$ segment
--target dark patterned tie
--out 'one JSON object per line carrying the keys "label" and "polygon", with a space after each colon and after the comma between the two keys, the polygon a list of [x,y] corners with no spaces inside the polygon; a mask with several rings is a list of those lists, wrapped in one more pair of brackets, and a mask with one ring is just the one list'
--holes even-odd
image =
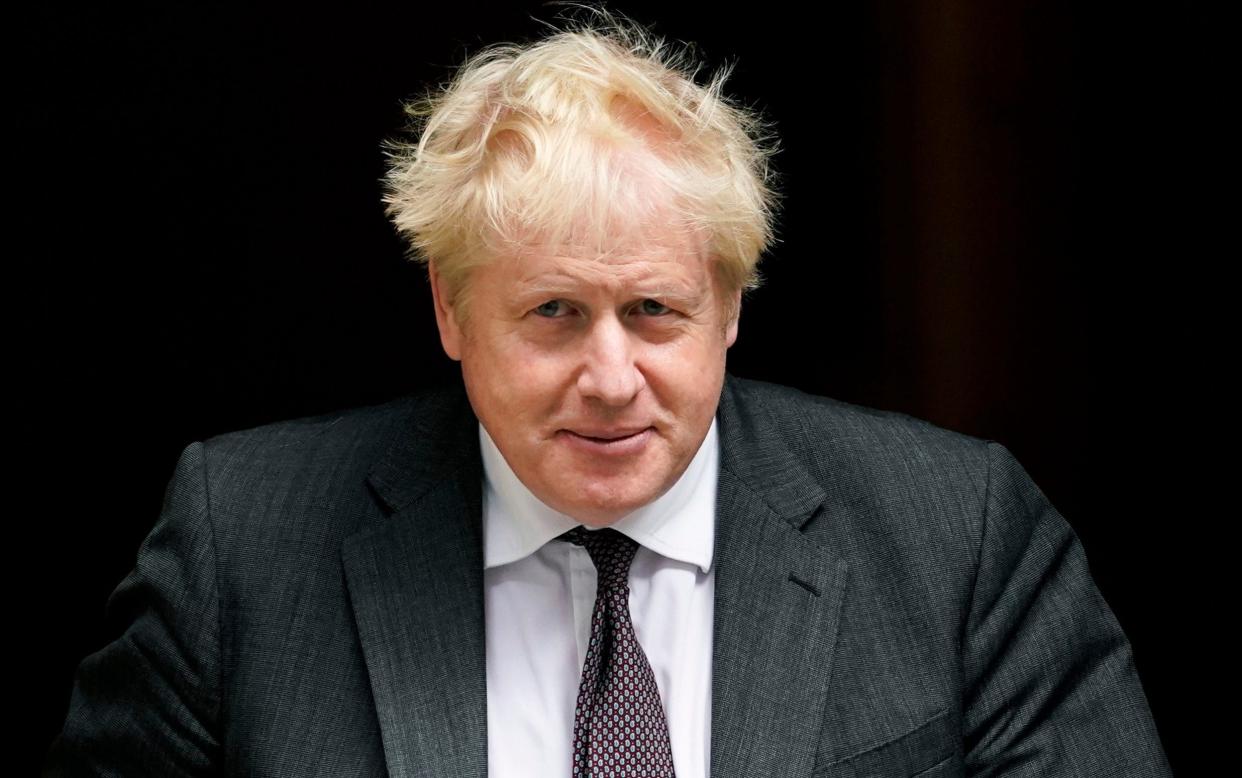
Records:
{"label": "dark patterned tie", "polygon": [[587,653],[582,671],[574,721],[573,776],[580,778],[627,776],[646,778],[675,778],[669,732],[654,673],[637,640],[628,608],[628,574],[638,543],[611,528],[589,531],[579,526],[559,538],[585,547],[597,570],[598,586]]}

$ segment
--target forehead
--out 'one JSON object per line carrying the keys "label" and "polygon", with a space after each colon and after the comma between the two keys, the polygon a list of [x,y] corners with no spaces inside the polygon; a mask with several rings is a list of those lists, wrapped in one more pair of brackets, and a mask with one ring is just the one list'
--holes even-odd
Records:
{"label": "forehead", "polygon": [[663,251],[630,252],[601,255],[560,250],[525,253],[514,257],[510,265],[515,280],[520,281],[535,279],[551,275],[572,277],[585,282],[603,283],[640,280],[648,277],[669,275],[690,279],[706,275],[703,258],[697,255]]}
{"label": "forehead", "polygon": [[565,245],[526,245],[506,256],[498,258],[499,270],[506,283],[520,287],[553,283],[577,284],[610,288],[620,288],[650,282],[675,284],[687,291],[706,289],[711,285],[705,244],[685,236],[672,235],[649,241],[624,243],[601,251],[592,247]]}

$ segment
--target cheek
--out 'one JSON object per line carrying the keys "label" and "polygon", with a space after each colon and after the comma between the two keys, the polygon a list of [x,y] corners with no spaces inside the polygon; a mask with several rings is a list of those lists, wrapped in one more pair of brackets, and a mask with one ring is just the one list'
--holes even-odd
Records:
{"label": "cheek", "polygon": [[570,369],[565,360],[534,350],[515,339],[489,348],[480,348],[475,344],[467,349],[462,361],[463,375],[478,412],[487,415],[491,423],[520,434],[523,428],[538,424],[562,405]]}
{"label": "cheek", "polygon": [[697,332],[695,337],[687,337],[665,347],[654,348],[649,353],[649,364],[664,377],[664,382],[679,385],[683,391],[693,392],[697,388],[708,391],[709,386],[703,386],[703,382],[713,378],[723,371],[726,350],[721,337]]}
{"label": "cheek", "polygon": [[706,418],[708,423],[718,401],[724,372],[724,349],[717,339],[682,344],[676,348],[658,349],[648,352],[646,378],[658,404],[669,410],[689,428],[698,428]]}

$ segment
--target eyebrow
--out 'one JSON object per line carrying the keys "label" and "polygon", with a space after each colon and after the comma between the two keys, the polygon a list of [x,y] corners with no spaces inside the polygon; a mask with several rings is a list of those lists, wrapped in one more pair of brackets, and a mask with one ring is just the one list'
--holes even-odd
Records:
{"label": "eyebrow", "polygon": [[[541,278],[533,280],[517,282],[513,291],[513,297],[518,298],[538,297],[552,299],[565,297],[570,298],[576,297],[582,286],[582,282],[566,278]],[[700,301],[707,291],[683,282],[658,282],[650,281],[633,284],[632,290],[634,299],[661,298],[688,303]]]}
{"label": "eyebrow", "polygon": [[[673,285],[647,285],[641,283],[632,288],[632,300],[663,300],[685,304],[698,303],[705,295],[705,291],[684,283],[673,283]],[[528,300],[532,298],[555,300],[562,297],[572,301],[579,297],[580,286],[566,283],[541,282],[520,283],[513,293],[514,300]]]}

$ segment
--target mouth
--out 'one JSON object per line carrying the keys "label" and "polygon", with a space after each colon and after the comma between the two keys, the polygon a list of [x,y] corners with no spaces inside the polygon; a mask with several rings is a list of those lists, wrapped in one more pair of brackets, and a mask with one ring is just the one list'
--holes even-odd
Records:
{"label": "mouth", "polygon": [[558,436],[567,444],[579,450],[594,454],[627,455],[641,452],[654,432],[653,428],[649,426],[640,428],[608,429],[581,429],[577,430],[563,429],[558,432]]}
{"label": "mouth", "polygon": [[600,429],[593,429],[563,430],[571,434],[590,440],[605,443],[622,440],[629,438],[646,431],[649,427],[629,428],[612,430]]}

